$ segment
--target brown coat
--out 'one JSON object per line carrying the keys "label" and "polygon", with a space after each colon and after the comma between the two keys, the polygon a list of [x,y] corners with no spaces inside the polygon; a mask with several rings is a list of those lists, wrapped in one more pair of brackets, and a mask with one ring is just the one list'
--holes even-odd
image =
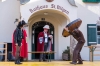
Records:
{"label": "brown coat", "polygon": [[85,40],[82,32],[78,29],[77,29],[72,32],[71,33],[72,36],[79,42],[85,43]]}
{"label": "brown coat", "polygon": [[73,52],[73,57],[72,62],[78,63],[77,62],[78,60],[79,63],[83,63],[82,60],[80,53],[85,42],[85,40],[83,34],[79,29],[76,29],[71,33],[73,36],[78,42]]}

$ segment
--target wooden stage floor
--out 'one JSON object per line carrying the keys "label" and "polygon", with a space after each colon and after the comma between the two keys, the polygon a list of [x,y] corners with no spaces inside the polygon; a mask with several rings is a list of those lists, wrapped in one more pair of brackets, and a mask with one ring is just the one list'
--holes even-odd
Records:
{"label": "wooden stage floor", "polygon": [[19,65],[15,65],[14,62],[0,62],[0,66],[100,66],[100,61],[96,61],[92,62],[86,61],[82,62],[85,64],[81,65],[76,64],[78,65],[73,65],[69,63],[71,61],[53,61],[49,62],[21,62],[24,64]]}

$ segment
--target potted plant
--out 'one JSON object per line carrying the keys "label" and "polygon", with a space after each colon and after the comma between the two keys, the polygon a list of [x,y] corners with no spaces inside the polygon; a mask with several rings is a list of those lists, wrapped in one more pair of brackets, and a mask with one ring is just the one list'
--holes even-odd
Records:
{"label": "potted plant", "polygon": [[62,54],[62,58],[63,60],[70,61],[70,47],[68,46],[66,47],[68,48],[64,50]]}

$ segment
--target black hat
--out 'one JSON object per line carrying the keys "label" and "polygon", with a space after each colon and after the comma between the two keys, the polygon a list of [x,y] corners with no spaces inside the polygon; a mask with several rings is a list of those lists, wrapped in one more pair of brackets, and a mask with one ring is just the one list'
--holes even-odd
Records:
{"label": "black hat", "polygon": [[26,22],[23,20],[21,21],[22,25],[26,25]]}
{"label": "black hat", "polygon": [[21,21],[23,25],[25,25],[26,28],[28,25],[23,19],[22,21]]}
{"label": "black hat", "polygon": [[23,25],[22,22],[19,22],[17,27],[19,28],[24,26]]}
{"label": "black hat", "polygon": [[18,27],[23,27],[23,25],[28,26],[26,22],[23,20],[18,23]]}

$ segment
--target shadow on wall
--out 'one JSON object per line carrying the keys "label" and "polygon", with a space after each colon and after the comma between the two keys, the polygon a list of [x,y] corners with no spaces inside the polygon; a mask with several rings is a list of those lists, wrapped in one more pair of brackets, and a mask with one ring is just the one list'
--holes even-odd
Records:
{"label": "shadow on wall", "polygon": [[87,11],[87,13],[93,15],[91,14],[95,15],[100,16],[100,3],[90,3],[80,2],[82,1],[78,2],[79,1],[76,2],[79,8],[81,7],[81,9],[77,11],[79,12],[81,10],[84,12],[82,13],[86,13],[83,11]]}

